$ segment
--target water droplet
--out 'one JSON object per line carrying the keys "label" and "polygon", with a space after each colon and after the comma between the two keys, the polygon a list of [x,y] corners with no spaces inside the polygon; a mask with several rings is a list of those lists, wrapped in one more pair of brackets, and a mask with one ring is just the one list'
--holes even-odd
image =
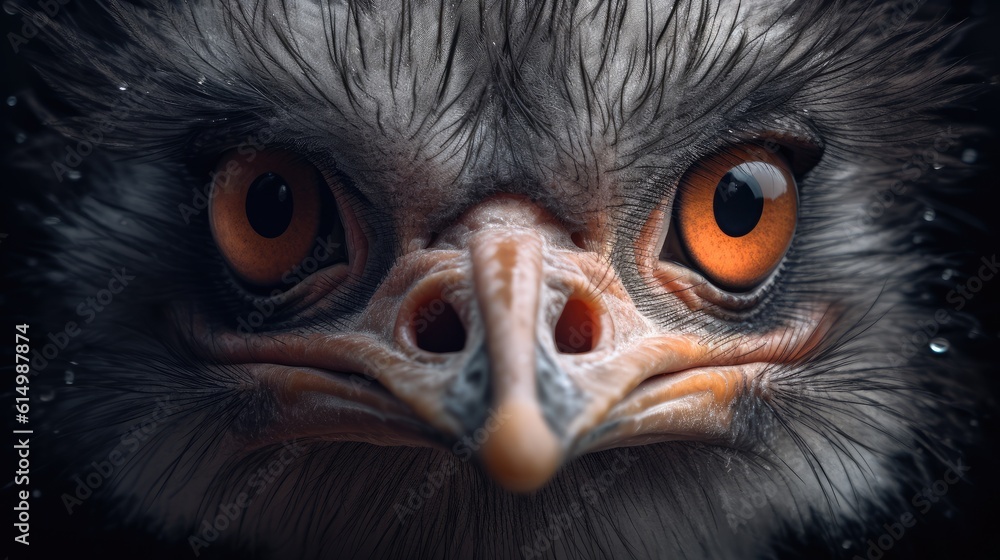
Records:
{"label": "water droplet", "polygon": [[931,222],[936,218],[936,213],[934,209],[930,208],[923,213],[923,217],[924,221]]}
{"label": "water droplet", "polygon": [[82,178],[82,173],[79,171],[74,169],[68,171],[66,175],[68,179],[72,181],[76,181]]}
{"label": "water droplet", "polygon": [[60,223],[60,219],[59,218],[54,216],[49,216],[51,217],[47,217],[43,220],[43,224],[51,226],[56,225]]}
{"label": "water droplet", "polygon": [[8,97],[6,101],[7,105],[12,107],[16,105],[18,100],[16,96],[12,95]]}
{"label": "water droplet", "polygon": [[956,270],[950,268],[946,268],[948,269],[943,270],[941,276],[942,280],[948,280],[957,275],[958,274]]}
{"label": "water droplet", "polygon": [[943,164],[939,163],[934,163],[932,167],[936,170],[940,170],[944,168],[945,167]]}
{"label": "water droplet", "polygon": [[844,540],[841,545],[844,550],[851,548],[852,544],[853,544],[851,540]]}
{"label": "water droplet", "polygon": [[937,354],[942,354],[946,353],[949,349],[949,343],[946,339],[938,337],[931,340],[929,344],[929,347],[931,351]]}
{"label": "water droplet", "polygon": [[205,76],[200,76],[197,81],[198,85],[203,85],[206,83],[207,79]]}
{"label": "water droplet", "polygon": [[78,362],[74,361],[70,361],[69,363],[74,366],[78,365]]}
{"label": "water droplet", "polygon": [[55,393],[54,389],[49,389],[44,391],[40,394],[40,398],[41,402],[48,402],[52,401],[55,397]]}
{"label": "water droplet", "polygon": [[118,87],[119,91],[127,91],[128,87],[128,84],[125,82],[121,82]]}
{"label": "water droplet", "polygon": [[11,2],[4,2],[3,7],[4,11],[9,15],[15,15],[17,12],[16,6]]}
{"label": "water droplet", "polygon": [[18,132],[15,136],[15,141],[19,144],[23,144],[27,139],[27,135],[23,132]]}
{"label": "water droplet", "polygon": [[977,150],[971,148],[967,148],[962,152],[961,159],[964,163],[969,164],[973,164],[977,162],[979,155]]}
{"label": "water droplet", "polygon": [[75,379],[75,375],[73,371],[69,369],[65,371],[65,382],[68,386],[73,384]]}

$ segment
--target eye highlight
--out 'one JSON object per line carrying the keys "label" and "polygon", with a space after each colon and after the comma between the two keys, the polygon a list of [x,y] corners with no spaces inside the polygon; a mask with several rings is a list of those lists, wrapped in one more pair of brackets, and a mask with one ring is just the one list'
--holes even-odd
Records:
{"label": "eye highlight", "polygon": [[322,246],[323,266],[347,262],[344,226],[333,194],[320,172],[300,157],[290,152],[273,150],[254,154],[251,158],[233,151],[223,155],[216,167],[216,177],[210,208],[210,222],[212,233],[220,252],[237,276],[254,288],[290,287],[302,277],[293,273],[304,260],[317,253],[316,248]]}
{"label": "eye highlight", "polygon": [[691,168],[681,180],[670,221],[661,260],[674,260],[694,268],[719,287],[734,292],[749,291],[765,280],[781,261],[791,242],[797,223],[797,187],[789,163],[780,154],[752,145],[738,145],[704,159]]}

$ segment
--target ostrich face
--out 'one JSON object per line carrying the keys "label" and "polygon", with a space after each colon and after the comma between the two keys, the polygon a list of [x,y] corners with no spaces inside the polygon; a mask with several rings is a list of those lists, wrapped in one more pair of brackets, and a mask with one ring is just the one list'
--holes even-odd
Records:
{"label": "ostrich face", "polygon": [[[243,365],[255,383],[274,394],[281,408],[253,444],[264,445],[304,436],[399,445],[468,445],[493,478],[512,490],[537,490],[572,458],[595,450],[672,440],[733,441],[741,435],[732,420],[743,401],[767,397],[765,369],[794,362],[816,346],[829,326],[828,300],[786,306],[784,318],[746,328],[774,287],[773,277],[791,243],[797,216],[796,170],[806,172],[820,143],[804,119],[781,114],[746,138],[715,141],[708,152],[692,153],[691,144],[722,132],[669,95],[659,80],[679,79],[656,61],[670,52],[666,45],[644,52],[644,69],[633,60],[648,38],[632,37],[638,28],[670,26],[669,18],[691,19],[690,6],[649,13],[642,7],[620,7],[621,46],[577,55],[578,70],[561,68],[548,50],[525,47],[515,68],[503,53],[477,52],[493,32],[530,33],[516,26],[492,30],[500,13],[483,14],[484,31],[460,29],[465,11],[412,6],[414,22],[439,32],[409,33],[405,53],[376,63],[366,58],[395,45],[395,39],[378,26],[405,29],[409,21],[382,8],[358,16],[358,53],[339,53],[353,41],[333,31],[334,46],[303,39],[322,30],[323,10],[305,4],[282,13],[302,61],[286,78],[301,87],[300,109],[320,117],[292,133],[316,145],[287,153],[271,149],[228,152],[217,165],[209,219],[216,245],[234,277],[269,294],[264,304],[283,320],[228,329],[194,306],[178,323],[201,325],[191,335],[209,361]],[[583,20],[564,40],[583,45],[599,44],[608,22]],[[741,33],[763,43],[775,15],[742,21]],[[358,284],[373,287],[365,301],[347,313],[333,311]],[[709,91],[732,78],[721,68],[707,68]],[[319,255],[323,269],[310,275],[298,272],[304,258]],[[717,16],[735,25],[734,7],[720,6]],[[368,64],[345,84],[332,76]],[[260,62],[269,72],[288,71],[287,63]],[[727,45],[710,44],[705,51],[721,56]],[[277,48],[273,38],[261,38],[264,47]],[[542,77],[563,70],[560,81]],[[489,72],[522,74],[494,78]],[[345,16],[332,6],[329,18]]]}
{"label": "ostrich face", "polygon": [[[308,435],[342,436],[373,443],[450,444],[483,428],[491,410],[496,416],[476,447],[482,463],[507,487],[531,491],[547,481],[565,460],[596,449],[660,440],[729,438],[734,408],[744,392],[756,386],[764,365],[793,360],[814,346],[826,322],[816,310],[803,305],[802,315],[761,331],[719,341],[706,336],[705,323],[727,312],[745,311],[760,294],[726,294],[692,269],[661,258],[671,224],[660,204],[652,208],[648,222],[623,241],[623,260],[632,270],[631,282],[676,314],[700,315],[700,321],[652,322],[640,311],[614,266],[612,254],[620,240],[605,233],[614,219],[601,202],[586,212],[591,218],[572,228],[526,195],[487,195],[453,219],[415,222],[396,234],[404,249],[350,325],[302,330],[302,322],[327,309],[364,274],[370,243],[361,219],[330,196],[324,206],[314,192],[327,184],[304,163],[262,153],[259,162],[219,179],[210,212],[215,241],[234,272],[251,284],[272,283],[315,254],[330,265],[289,290],[273,289],[270,297],[294,309],[281,328],[255,333],[243,321],[233,332],[197,328],[201,351],[219,362],[245,364],[254,378],[282,399],[282,412],[266,438]],[[718,184],[769,190],[766,196],[728,203],[764,206],[741,237],[722,235],[723,208],[680,211],[675,220],[690,229],[709,219],[711,228],[700,246],[716,242],[727,258],[710,255],[708,267],[726,268],[740,244],[758,253],[738,263],[731,275],[765,279],[784,254],[795,222],[795,182],[780,156],[745,149],[684,180],[693,207],[716,193]],[[321,230],[319,252],[312,251],[324,212],[336,213],[331,232]],[[432,215],[452,215],[457,210],[450,199],[426,210]],[[544,198],[560,200],[558,178],[552,194],[537,186]],[[253,209],[257,197],[271,197],[266,205]],[[264,226],[276,220],[282,222],[275,234]],[[210,321],[194,309],[195,324]]]}
{"label": "ostrich face", "polygon": [[[549,540],[555,551],[645,550],[650,554],[755,555],[782,531],[830,523],[829,540],[840,544],[856,521],[890,509],[897,483],[924,472],[923,450],[940,451],[927,435],[956,432],[954,404],[964,402],[959,361],[940,363],[925,348],[908,355],[896,350],[925,310],[901,291],[936,259],[907,244],[913,227],[863,219],[872,194],[905,183],[911,195],[942,175],[900,176],[900,165],[928,148],[947,161],[961,131],[936,121],[932,114],[964,93],[952,83],[964,70],[939,64],[931,34],[877,24],[886,14],[863,3],[776,7],[767,2],[589,3],[335,3],[329,2],[122,3],[82,9],[76,20],[53,24],[49,44],[60,57],[41,64],[77,104],[84,127],[111,113],[121,117],[103,131],[108,148],[131,157],[90,161],[93,187],[63,221],[67,239],[90,231],[92,247],[61,264],[86,292],[95,270],[124,263],[137,277],[65,359],[78,362],[79,381],[51,405],[54,417],[72,437],[65,454],[99,455],[147,411],[134,398],[172,397],[170,416],[118,474],[103,497],[132,524],[182,542],[225,505],[252,496],[219,543],[324,556],[334,545],[349,553],[515,554],[552,520],[568,514],[574,537]],[[725,528],[730,505],[764,483],[779,487],[759,514]],[[103,51],[92,35],[111,23],[115,48]],[[899,195],[891,214],[913,213],[917,199]],[[410,493],[433,479],[432,491],[414,504]],[[116,418],[109,428],[87,418]]]}

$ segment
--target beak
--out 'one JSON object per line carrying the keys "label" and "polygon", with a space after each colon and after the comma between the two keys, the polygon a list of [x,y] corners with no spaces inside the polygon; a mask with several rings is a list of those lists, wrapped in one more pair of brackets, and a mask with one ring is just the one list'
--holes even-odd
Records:
{"label": "beak", "polygon": [[[446,443],[461,457],[475,457],[497,482],[514,491],[532,491],[544,485],[572,457],[605,448],[681,439],[722,440],[728,436],[736,403],[750,392],[767,364],[815,344],[807,329],[708,343],[697,332],[668,331],[652,323],[640,312],[607,258],[577,246],[561,223],[525,198],[499,195],[471,209],[427,247],[410,251],[395,264],[363,313],[358,334],[283,340],[280,349],[274,345],[250,353],[254,361],[284,364],[279,376],[271,365],[267,376],[289,407],[310,411],[311,416],[297,415],[296,428],[311,435],[322,433],[321,422],[332,439],[358,439],[381,444],[425,444],[428,439]],[[349,382],[303,368],[360,372],[386,390],[348,391]],[[338,399],[324,421],[316,419],[316,392]],[[247,342],[232,342],[231,346],[246,355]]]}

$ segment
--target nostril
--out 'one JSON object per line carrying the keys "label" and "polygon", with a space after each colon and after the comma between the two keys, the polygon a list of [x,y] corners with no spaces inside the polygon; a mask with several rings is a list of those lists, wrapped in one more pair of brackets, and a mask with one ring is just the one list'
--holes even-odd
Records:
{"label": "nostril", "polygon": [[593,350],[600,331],[599,320],[591,305],[578,298],[571,298],[567,302],[556,324],[554,334],[556,347],[559,352],[570,354],[584,353]]}
{"label": "nostril", "polygon": [[411,324],[414,331],[416,345],[427,352],[438,353],[448,353],[461,351],[465,347],[466,339],[466,331],[459,315],[453,306],[438,296],[416,307]]}

